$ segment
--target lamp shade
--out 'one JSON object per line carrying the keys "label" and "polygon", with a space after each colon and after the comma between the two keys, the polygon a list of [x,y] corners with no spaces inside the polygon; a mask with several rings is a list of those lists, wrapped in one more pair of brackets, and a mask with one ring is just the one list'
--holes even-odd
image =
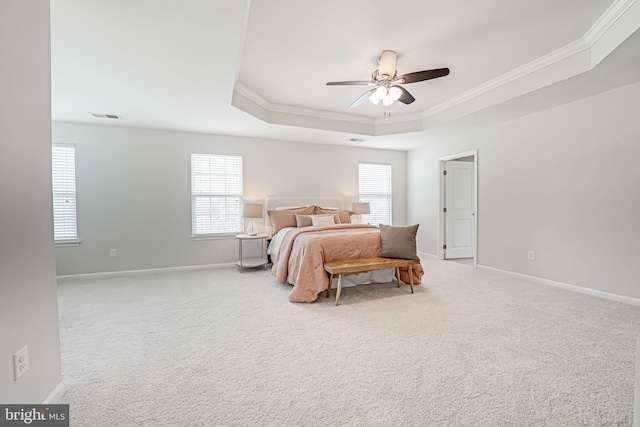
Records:
{"label": "lamp shade", "polygon": [[389,96],[394,100],[398,100],[402,94],[402,90],[397,86],[392,86],[389,90]]}
{"label": "lamp shade", "polygon": [[379,100],[380,100],[384,99],[387,95],[387,90],[385,86],[380,86],[372,93],[374,93],[376,98]]}
{"label": "lamp shade", "polygon": [[263,216],[263,209],[262,204],[244,204],[243,207],[243,217],[246,218],[262,218]]}
{"label": "lamp shade", "polygon": [[352,208],[353,213],[357,215],[370,214],[370,203],[368,202],[362,202],[358,203],[353,203]]}

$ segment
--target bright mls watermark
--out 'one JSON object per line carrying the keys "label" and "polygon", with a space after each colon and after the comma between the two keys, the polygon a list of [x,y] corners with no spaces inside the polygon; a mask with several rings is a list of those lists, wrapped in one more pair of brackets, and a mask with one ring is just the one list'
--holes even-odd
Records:
{"label": "bright mls watermark", "polygon": [[14,404],[4,405],[0,404],[0,427],[23,426],[27,425],[41,427],[69,427],[69,405],[62,404],[48,405],[24,405]]}

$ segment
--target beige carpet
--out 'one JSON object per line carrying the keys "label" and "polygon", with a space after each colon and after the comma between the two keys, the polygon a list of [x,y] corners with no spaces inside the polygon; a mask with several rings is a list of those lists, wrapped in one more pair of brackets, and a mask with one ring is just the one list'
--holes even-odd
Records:
{"label": "beige carpet", "polygon": [[543,426],[631,426],[636,337],[640,336],[640,308],[545,286],[451,262],[425,259],[426,281],[412,296],[407,286],[373,285],[344,289],[340,307],[323,297],[314,304],[292,304],[286,299],[290,288],[276,283],[269,271],[257,270],[240,274],[234,268],[66,282],[59,285],[63,373],[69,389],[61,402],[70,404],[71,426]]}

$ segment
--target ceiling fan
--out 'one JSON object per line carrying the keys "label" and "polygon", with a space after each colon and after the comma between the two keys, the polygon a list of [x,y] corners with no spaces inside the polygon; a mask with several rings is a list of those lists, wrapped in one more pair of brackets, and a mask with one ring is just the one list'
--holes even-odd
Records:
{"label": "ceiling fan", "polygon": [[346,81],[328,82],[327,85],[363,85],[376,86],[363,94],[350,105],[351,108],[361,105],[364,101],[368,99],[377,106],[381,100],[384,106],[389,106],[396,100],[406,104],[412,103],[415,99],[408,91],[399,85],[418,82],[437,78],[449,75],[449,68],[444,68],[427,70],[398,75],[396,70],[397,56],[395,51],[387,50],[383,50],[378,62],[378,69],[374,70],[369,81]]}

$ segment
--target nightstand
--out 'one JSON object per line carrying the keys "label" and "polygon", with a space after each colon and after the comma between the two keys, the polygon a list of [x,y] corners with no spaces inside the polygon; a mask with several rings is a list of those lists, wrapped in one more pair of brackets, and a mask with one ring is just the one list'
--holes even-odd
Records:
{"label": "nightstand", "polygon": [[[268,262],[265,249],[267,234],[258,234],[253,236],[246,234],[241,234],[236,236],[236,239],[238,239],[239,245],[239,258],[236,264],[240,269],[242,273],[244,268],[251,268],[263,266],[266,271],[266,266]],[[243,258],[243,244],[245,240],[260,240],[261,244],[261,258]]]}

